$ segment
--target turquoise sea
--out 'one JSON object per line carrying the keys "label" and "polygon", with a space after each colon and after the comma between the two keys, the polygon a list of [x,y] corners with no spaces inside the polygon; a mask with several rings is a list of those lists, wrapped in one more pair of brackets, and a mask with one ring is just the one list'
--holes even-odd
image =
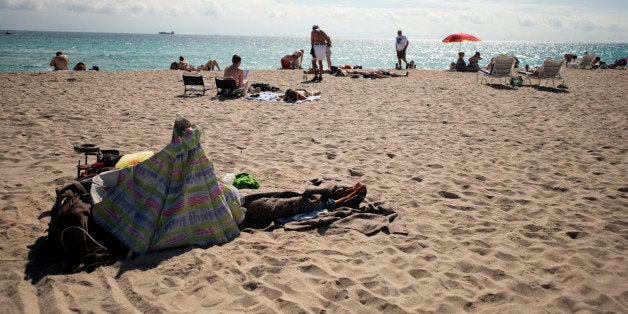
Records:
{"label": "turquoise sea", "polygon": [[[178,35],[63,32],[13,31],[8,34],[0,34],[0,72],[38,72],[50,70],[49,63],[59,49],[69,56],[71,66],[82,60],[89,68],[96,65],[102,70],[149,70],[168,69],[171,62],[177,61],[179,55],[184,55],[189,62],[198,66],[210,59],[216,59],[222,67],[229,64],[233,54],[239,54],[243,59],[242,68],[256,70],[279,69],[279,58],[300,48],[306,51],[305,63],[310,63],[309,50],[309,38],[200,35]],[[466,52],[468,57],[473,51],[480,51],[485,59],[479,65],[484,66],[492,57],[500,53],[515,54],[522,64],[538,65],[547,57],[561,58],[564,53],[569,52],[581,56],[584,51],[592,52],[601,57],[602,61],[609,63],[618,58],[628,57],[628,43],[569,43],[482,41],[478,42],[463,42],[461,50]],[[361,65],[366,68],[393,68],[396,62],[394,47],[394,38],[382,39],[334,39],[332,50],[332,63],[336,65]],[[414,60],[418,68],[431,69],[443,69],[456,59],[459,48],[459,43],[443,43],[439,40],[420,40],[409,38],[408,60]]]}

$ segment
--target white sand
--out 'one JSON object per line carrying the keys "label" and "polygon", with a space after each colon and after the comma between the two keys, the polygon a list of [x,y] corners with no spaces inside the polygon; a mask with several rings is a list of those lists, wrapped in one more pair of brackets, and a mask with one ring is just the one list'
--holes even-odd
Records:
{"label": "white sand", "polygon": [[[7,313],[68,312],[204,312],[422,312],[628,312],[628,265],[626,251],[628,233],[626,136],[628,116],[626,93],[627,70],[566,70],[567,89],[505,88],[477,84],[475,74],[412,70],[409,77],[376,80],[326,77],[321,84],[301,84],[301,71],[251,71],[249,80],[279,87],[316,89],[322,91],[322,101],[297,104],[212,99],[212,93],[203,97],[181,97],[183,88],[180,71],[18,73],[0,73],[1,119],[0,179],[3,187],[0,202],[0,310]],[[278,230],[247,233],[220,247],[179,249],[153,254],[99,268],[92,273],[60,274],[60,266],[46,254],[44,244],[56,187],[76,177],[76,162],[83,157],[71,150],[74,143],[93,143],[125,153],[162,149],[170,140],[172,122],[178,111],[206,130],[203,145],[219,174],[249,172],[267,189],[300,190],[313,178],[325,178],[347,183],[361,182],[369,186],[368,201],[385,201],[398,211],[410,230],[409,236],[379,234],[369,237],[354,231],[336,230],[299,232]],[[211,82],[215,72],[202,73]]]}

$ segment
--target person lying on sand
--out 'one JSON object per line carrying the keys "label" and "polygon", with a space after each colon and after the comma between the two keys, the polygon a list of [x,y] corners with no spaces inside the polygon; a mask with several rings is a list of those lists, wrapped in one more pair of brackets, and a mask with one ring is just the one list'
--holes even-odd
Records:
{"label": "person lying on sand", "polygon": [[616,59],[612,64],[608,65],[608,68],[613,69],[617,68],[618,67],[625,67],[628,63],[628,58],[622,58],[620,59]]}
{"label": "person lying on sand", "polygon": [[319,91],[310,91],[303,89],[291,90],[293,89],[288,89],[285,93],[284,95],[280,95],[276,98],[283,100],[296,101],[302,100],[306,100],[309,96],[317,96],[321,94],[321,92]]}
{"label": "person lying on sand", "polygon": [[207,71],[211,71],[216,69],[219,71],[221,70],[217,61],[218,60],[209,60],[206,64],[198,67],[197,69],[200,70]]}
{"label": "person lying on sand", "polygon": [[370,78],[374,79],[379,78],[402,77],[406,77],[409,76],[409,72],[407,70],[405,74],[406,75],[402,75],[383,70],[354,70],[352,71],[347,71],[347,74],[351,75],[353,77],[359,77],[360,75],[364,77],[365,78]]}
{"label": "person lying on sand", "polygon": [[192,65],[188,63],[188,61],[181,55],[179,58],[180,62],[178,64],[177,68],[178,70],[191,71],[197,71],[198,69]]}

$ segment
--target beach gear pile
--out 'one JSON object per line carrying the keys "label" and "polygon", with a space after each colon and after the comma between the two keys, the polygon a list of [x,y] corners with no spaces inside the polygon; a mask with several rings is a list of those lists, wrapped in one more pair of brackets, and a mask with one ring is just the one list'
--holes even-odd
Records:
{"label": "beach gear pile", "polygon": [[239,235],[238,225],[244,218],[245,210],[242,206],[241,196],[237,189],[224,183],[215,173],[213,165],[200,145],[201,130],[180,115],[176,119],[170,144],[147,160],[132,167],[103,173],[95,177],[92,182],[91,193],[94,205],[93,212],[94,219],[106,230],[113,234],[134,252],[142,254],[165,249],[195,244],[200,245],[213,245],[227,242]]}
{"label": "beach gear pile", "polygon": [[[134,165],[118,169],[107,166],[105,171],[68,185],[57,192],[57,199],[52,210],[50,236],[55,246],[62,249],[63,261],[71,261],[65,271],[87,270],[110,261],[110,257],[119,255],[121,246],[135,253],[143,254],[164,249],[193,245],[212,245],[228,242],[239,235],[238,224],[243,221],[245,210],[242,206],[242,197],[236,188],[223,182],[215,173],[213,166],[198,142],[202,131],[178,114],[174,125],[171,142],[163,149],[142,162],[128,161]],[[96,256],[103,256],[102,260],[95,262]],[[105,241],[112,236],[117,241]]]}
{"label": "beach gear pile", "polygon": [[[331,185],[311,188],[303,192],[285,191],[257,192],[244,196],[243,192],[259,188],[259,182],[248,173],[243,172],[233,176],[233,183],[243,191],[216,175],[213,165],[200,144],[201,130],[178,114],[172,132],[171,142],[157,153],[145,152],[122,155],[111,149],[106,155],[93,144],[83,145],[82,150],[98,156],[97,162],[91,165],[79,165],[78,179],[57,190],[57,198],[52,208],[49,229],[49,242],[60,254],[63,272],[91,271],[99,266],[114,262],[122,256],[131,256],[193,245],[207,247],[228,242],[239,236],[242,228],[263,228],[270,230],[281,227],[291,230],[302,230],[322,227],[352,229],[369,235],[381,232],[406,234],[404,225],[400,224],[395,211],[378,203],[359,207],[366,196],[366,186],[360,183],[352,187]],[[311,182],[317,187],[321,182]]]}

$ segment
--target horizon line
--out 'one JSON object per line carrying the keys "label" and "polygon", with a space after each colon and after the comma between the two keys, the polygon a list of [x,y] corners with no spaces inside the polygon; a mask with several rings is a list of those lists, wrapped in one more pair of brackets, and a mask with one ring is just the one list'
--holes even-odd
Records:
{"label": "horizon line", "polygon": [[[110,34],[122,34],[145,35],[167,35],[204,36],[240,37],[285,38],[296,38],[294,39],[308,38],[308,36],[299,37],[291,36],[279,36],[257,35],[241,35],[235,34],[231,35],[219,34],[203,34],[181,33],[176,33],[172,34],[169,32],[166,34],[158,34],[163,31],[157,31],[153,33],[116,32],[92,31],[78,31],[56,30],[38,30],[16,29],[3,28],[3,32],[46,32],[69,33],[87,33]],[[559,41],[541,40],[537,41],[525,40],[485,40],[483,39],[479,42],[504,42],[537,43],[554,43],[577,44],[593,44],[597,43],[612,44],[628,44],[628,42],[598,41],[600,42],[570,41]],[[389,38],[357,37],[357,38],[340,38],[340,40],[389,40]],[[426,38],[420,39],[413,39],[411,40],[426,41],[440,41],[443,39],[430,39]]]}

